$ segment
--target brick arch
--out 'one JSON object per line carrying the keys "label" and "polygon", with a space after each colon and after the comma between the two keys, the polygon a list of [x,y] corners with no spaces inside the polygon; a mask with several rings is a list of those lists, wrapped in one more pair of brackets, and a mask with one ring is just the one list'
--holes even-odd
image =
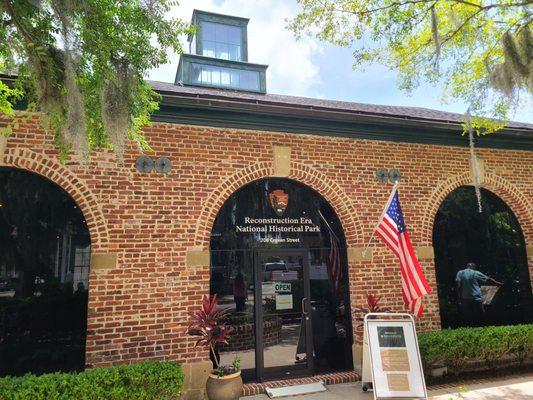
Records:
{"label": "brick arch", "polygon": [[[344,231],[348,247],[362,243],[363,239],[362,225],[358,218],[354,207],[345,191],[335,182],[316,169],[297,162],[291,162],[291,174],[284,178],[292,179],[308,186],[317,191],[331,206],[339,218]],[[229,197],[238,189],[251,182],[265,178],[274,178],[272,164],[268,162],[259,162],[242,169],[226,179],[214,189],[206,200],[196,224],[195,245],[204,249],[209,249],[211,231],[218,212]]]}
{"label": "brick arch", "polygon": [[108,244],[108,233],[106,221],[97,199],[82,179],[77,176],[62,164],[44,155],[32,151],[28,149],[15,148],[7,150],[0,165],[4,166],[17,168],[35,173],[44,177],[56,184],[66,191],[74,200],[82,212],[88,227],[91,241],[92,252],[101,252],[107,250]]}
{"label": "brick arch", "polygon": [[[480,186],[492,192],[502,199],[514,213],[521,227],[523,234],[527,241],[533,239],[533,219],[532,204],[524,194],[515,186],[500,176],[493,173],[485,173],[484,181]],[[422,204],[420,204],[419,209],[423,210],[421,239],[424,244],[432,245],[433,227],[436,215],[441,204],[449,193],[461,186],[466,185],[472,185],[472,180],[470,171],[457,175],[439,184]]]}

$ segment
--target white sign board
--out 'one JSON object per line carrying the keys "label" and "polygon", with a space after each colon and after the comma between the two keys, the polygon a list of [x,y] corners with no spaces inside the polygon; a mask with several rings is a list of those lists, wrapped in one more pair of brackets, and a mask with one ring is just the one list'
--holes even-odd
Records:
{"label": "white sign board", "polygon": [[427,394],[414,323],[408,314],[409,319],[396,319],[394,314],[390,314],[391,319],[381,318],[377,316],[373,319],[365,318],[365,331],[368,342],[368,352],[372,376],[374,399],[401,398],[408,398],[412,399],[427,398]]}
{"label": "white sign board", "polygon": [[288,310],[293,308],[293,298],[292,294],[286,295],[281,295],[277,294],[275,298],[276,302],[276,310]]}
{"label": "white sign board", "polygon": [[499,289],[499,287],[498,286],[494,286],[482,285],[480,287],[482,295],[483,303],[484,305],[488,305],[492,304],[493,301],[495,296]]}
{"label": "white sign board", "polygon": [[275,282],[262,282],[262,295],[273,295],[276,293],[275,288]]}

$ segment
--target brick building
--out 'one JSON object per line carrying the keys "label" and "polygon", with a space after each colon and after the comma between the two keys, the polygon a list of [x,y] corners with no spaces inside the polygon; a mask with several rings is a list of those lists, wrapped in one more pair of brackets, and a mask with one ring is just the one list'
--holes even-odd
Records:
{"label": "brick building", "polygon": [[[86,220],[91,240],[86,364],[92,367],[150,359],[173,359],[183,363],[188,376],[188,395],[195,396],[202,387],[201,378],[209,368],[208,353],[193,347],[194,341],[184,334],[189,313],[198,308],[201,297],[214,292],[237,314],[235,325],[243,346],[230,348],[226,354],[241,353],[249,382],[290,375],[294,372],[311,374],[332,372],[334,363],[306,358],[332,337],[343,355],[341,370],[351,370],[358,362],[358,336],[349,309],[364,304],[366,293],[381,294],[384,306],[403,311],[398,262],[386,247],[375,239],[365,255],[362,251],[388,198],[391,186],[376,179],[377,169],[398,170],[402,176],[399,191],[407,226],[432,291],[425,299],[426,312],[419,322],[419,329],[440,329],[441,321],[434,243],[434,224],[440,206],[451,192],[472,182],[467,138],[461,135],[461,115],[421,108],[384,106],[266,94],[264,75],[266,67],[246,62],[246,40],[234,35],[234,59],[221,60],[216,45],[207,44],[211,29],[226,24],[245,37],[247,20],[198,12],[194,16],[203,33],[191,39],[191,55],[182,57],[176,83],[150,82],[164,100],[145,136],[154,152],[146,154],[153,160],[166,156],[173,164],[167,173],[140,172],[135,165],[140,153],[133,144],[128,147],[122,164],[111,151],[93,151],[88,162],[72,159],[60,164],[51,134],[42,129],[38,115],[32,115],[15,129],[12,136],[0,140],[0,166],[34,172],[59,185],[75,200]],[[533,125],[511,122],[502,132],[476,140],[481,186],[503,200],[517,219],[523,238],[523,268],[533,275]],[[326,260],[333,247],[338,247],[341,282],[333,290]],[[308,322],[307,329],[316,337],[314,342],[302,337],[302,317],[305,309],[314,320],[330,321],[332,332]],[[267,350],[290,338],[299,343],[290,348],[292,364]],[[233,86],[233,70],[246,71]],[[253,231],[255,226],[267,226],[268,232]],[[526,301],[531,303],[531,286],[529,281]],[[277,282],[289,283],[280,289],[271,285]],[[346,354],[345,347],[353,349],[354,357]],[[290,227],[285,232],[275,226]]]}

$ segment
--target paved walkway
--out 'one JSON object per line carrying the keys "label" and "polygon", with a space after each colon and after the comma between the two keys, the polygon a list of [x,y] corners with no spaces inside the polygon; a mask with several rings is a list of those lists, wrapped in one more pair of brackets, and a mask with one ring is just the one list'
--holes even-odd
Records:
{"label": "paved walkway", "polygon": [[467,384],[462,387],[453,387],[435,390],[431,390],[429,395],[432,400],[454,400],[458,399],[471,400],[494,400],[499,399],[520,400],[529,400],[533,399],[533,375],[529,374],[521,377],[517,377],[504,380],[498,380],[475,384]]}
{"label": "paved walkway", "polygon": [[[429,399],[436,400],[533,400],[533,374],[529,374],[524,376],[480,383],[466,384],[462,386],[445,385],[447,386],[436,389],[429,389]],[[361,382],[333,385],[328,386],[326,392],[299,396],[293,396],[289,399],[300,400],[343,400],[347,399],[358,400],[373,400],[373,396],[371,392],[364,393],[361,389]],[[258,395],[254,396],[242,397],[241,400],[265,400],[270,399],[265,395]]]}

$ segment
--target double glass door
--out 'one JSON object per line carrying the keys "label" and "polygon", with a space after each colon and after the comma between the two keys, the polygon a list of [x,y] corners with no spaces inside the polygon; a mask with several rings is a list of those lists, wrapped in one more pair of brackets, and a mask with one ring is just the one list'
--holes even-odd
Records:
{"label": "double glass door", "polygon": [[313,374],[313,358],[309,269],[309,254],[307,250],[293,249],[290,250],[260,250],[256,252],[254,265],[255,291],[256,361],[256,373],[259,381],[277,378],[287,378]]}

